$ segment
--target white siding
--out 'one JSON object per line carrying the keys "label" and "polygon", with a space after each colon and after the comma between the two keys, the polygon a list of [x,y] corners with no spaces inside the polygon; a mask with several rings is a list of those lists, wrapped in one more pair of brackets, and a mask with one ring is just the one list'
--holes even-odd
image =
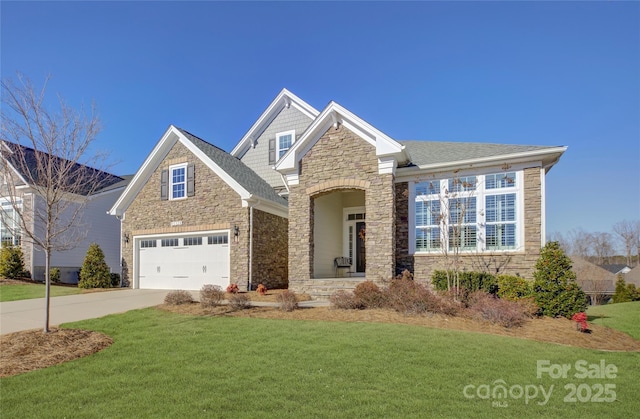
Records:
{"label": "white siding", "polygon": [[[112,207],[123,189],[118,189],[95,197],[89,202],[84,211],[81,223],[86,236],[74,249],[52,253],[51,267],[59,267],[62,275],[67,274],[65,278],[60,278],[64,282],[69,282],[73,283],[77,281],[77,271],[81,267],[90,243],[98,243],[105,255],[105,260],[111,271],[115,273],[120,273],[120,220],[106,213]],[[45,259],[44,252],[36,250],[34,254],[33,273],[34,279],[44,280],[44,271]],[[42,206],[42,198],[36,197],[37,205]]]}
{"label": "white siding", "polygon": [[255,147],[250,147],[248,151],[241,157],[241,161],[269,183],[273,188],[285,188],[281,175],[273,169],[273,165],[269,165],[269,139],[275,139],[277,133],[291,130],[295,130],[296,138],[299,138],[304,131],[308,126],[313,121],[294,107],[284,108],[274,119],[270,124],[255,141]]}

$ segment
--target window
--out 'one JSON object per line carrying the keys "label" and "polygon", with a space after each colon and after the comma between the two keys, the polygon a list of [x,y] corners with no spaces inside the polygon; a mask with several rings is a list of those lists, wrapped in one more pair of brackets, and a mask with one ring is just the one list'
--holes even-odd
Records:
{"label": "window", "polygon": [[290,131],[284,132],[276,134],[277,154],[277,158],[279,159],[288,151],[291,146],[295,141],[295,131]]}
{"label": "window", "polygon": [[209,245],[216,244],[227,244],[228,242],[228,235],[225,233],[221,234],[219,234],[208,236],[208,243]]}
{"label": "window", "polygon": [[[19,215],[14,207],[14,203],[8,200],[3,200],[0,206],[1,215],[0,218],[0,240],[3,245],[21,245],[21,232],[19,220]],[[19,210],[22,206],[21,200],[16,200],[15,204]]]}
{"label": "window", "polygon": [[171,199],[180,199],[186,197],[186,171],[187,165],[185,164],[183,165],[170,167],[170,183]]}
{"label": "window", "polygon": [[520,244],[521,221],[518,209],[521,197],[520,172],[511,172],[461,177],[453,179],[442,179],[417,182],[413,184],[413,197],[411,201],[413,213],[412,239],[415,252],[436,252],[458,250],[463,251],[506,250],[517,249]]}
{"label": "window", "polygon": [[157,247],[157,240],[153,239],[154,240],[141,240],[140,244],[140,248],[153,248]]}
{"label": "window", "polygon": [[195,246],[202,245],[202,237],[185,237],[183,240],[183,245],[186,246]]}
{"label": "window", "polygon": [[179,239],[177,238],[170,238],[168,239],[162,239],[161,242],[161,246],[164,247],[177,247],[179,244]]}

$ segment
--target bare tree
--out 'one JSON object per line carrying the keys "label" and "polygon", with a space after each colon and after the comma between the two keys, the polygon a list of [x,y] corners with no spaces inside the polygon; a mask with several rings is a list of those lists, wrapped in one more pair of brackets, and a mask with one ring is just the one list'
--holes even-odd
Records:
{"label": "bare tree", "polygon": [[100,122],[93,106],[87,115],[82,108],[76,112],[59,97],[55,111],[49,110],[44,99],[48,78],[40,91],[26,78],[18,74],[17,81],[2,79],[2,95],[1,132],[0,136],[1,170],[5,180],[0,196],[7,205],[11,207],[13,219],[8,221],[7,211],[1,211],[3,224],[15,235],[21,235],[23,243],[28,243],[45,254],[45,318],[44,333],[49,332],[50,303],[50,263],[52,253],[73,248],[87,235],[81,226],[83,210],[94,192],[114,182],[117,178],[97,168],[105,166],[106,156],[93,151],[92,147],[100,130]]}
{"label": "bare tree", "polygon": [[568,244],[571,249],[571,256],[578,256],[583,258],[587,258],[592,255],[592,247],[593,242],[591,233],[587,232],[580,228],[570,230],[567,234],[567,240]]}
{"label": "bare tree", "polygon": [[614,231],[625,250],[626,261],[627,265],[632,266],[632,256],[636,247],[640,248],[640,220],[630,221],[624,220],[617,223],[612,227]]}
{"label": "bare tree", "polygon": [[592,242],[592,250],[595,257],[598,265],[601,265],[610,263],[610,258],[614,256],[615,252],[612,235],[610,233],[602,232],[591,233],[590,235]]}

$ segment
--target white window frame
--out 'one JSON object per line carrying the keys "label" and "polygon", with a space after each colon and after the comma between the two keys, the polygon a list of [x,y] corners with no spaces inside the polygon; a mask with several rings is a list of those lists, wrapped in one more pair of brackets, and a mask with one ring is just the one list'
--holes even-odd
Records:
{"label": "white window frame", "polygon": [[[0,217],[0,224],[2,224],[2,229],[7,232],[7,238],[10,234],[11,242],[11,246],[20,246],[22,243],[22,231],[20,223],[18,219],[19,216],[17,212],[14,207],[14,204],[22,209],[23,203],[22,199],[16,199],[14,203],[9,199],[0,199],[0,205],[10,210],[12,214],[11,218],[12,226],[4,226],[4,217]],[[4,208],[1,208],[0,210],[4,211]]]}
{"label": "white window frame", "polygon": [[[449,179],[454,177],[463,178],[470,176],[476,176],[476,189],[472,196],[476,199],[476,246],[472,248],[459,247],[460,253],[492,252],[519,252],[524,250],[524,170],[513,168],[505,172],[498,169],[484,171],[480,173],[457,174],[449,173],[433,178],[420,179],[409,182],[409,254],[425,255],[442,254],[446,251],[440,247],[424,250],[417,250],[416,241],[417,234],[416,215],[416,201],[426,201],[439,200],[442,207],[446,189],[449,185]],[[515,194],[515,246],[507,248],[496,247],[492,248],[486,248],[486,197],[493,195],[505,195],[507,194]],[[486,175],[508,173],[515,172],[515,186],[491,189],[487,190],[485,186]],[[431,181],[440,181],[440,191],[436,193],[416,195],[416,186],[421,183]],[[448,232],[449,228],[447,219],[447,226],[445,230],[440,223],[441,245],[449,242]]]}
{"label": "white window frame", "polygon": [[[169,167],[169,190],[168,192],[169,196],[169,200],[179,200],[187,198],[187,169],[188,163],[183,163],[181,164],[173,165]],[[183,168],[184,172],[184,180],[181,182],[174,182],[174,170],[178,170]],[[179,185],[183,185],[183,191],[182,196],[174,197],[174,185]]]}
{"label": "white window frame", "polygon": [[[295,130],[288,130],[290,131],[278,132],[276,135],[276,161],[280,160],[281,157],[292,147],[296,140],[295,134]],[[287,148],[281,148],[280,143],[280,138],[287,135],[291,135],[291,142]]]}

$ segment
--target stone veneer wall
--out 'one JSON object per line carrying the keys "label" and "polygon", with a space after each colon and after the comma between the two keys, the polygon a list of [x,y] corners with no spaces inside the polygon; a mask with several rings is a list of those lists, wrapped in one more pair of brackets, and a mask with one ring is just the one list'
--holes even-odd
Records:
{"label": "stone veneer wall", "polygon": [[[500,273],[518,275],[532,280],[535,262],[539,256],[542,240],[541,233],[542,207],[540,167],[524,169],[524,251],[520,252],[461,255],[462,266],[468,270],[479,271],[485,271],[495,274],[496,266],[505,265],[500,268]],[[425,283],[429,282],[433,271],[445,269],[444,256],[436,254],[409,255],[409,201],[408,184],[405,182],[396,184],[396,236],[398,240],[396,250],[396,273],[406,269],[414,273],[415,279]]]}
{"label": "stone veneer wall", "polygon": [[288,222],[285,218],[254,209],[253,220],[254,231],[253,232],[253,251],[252,284],[254,288],[261,283],[265,285],[268,289],[277,288],[287,288],[288,284]]}
{"label": "stone veneer wall", "polygon": [[[160,234],[222,229],[231,230],[229,239],[230,251],[230,282],[237,283],[240,289],[245,290],[248,282],[249,208],[241,208],[241,200],[238,194],[216,175],[184,146],[178,142],[170,151],[163,162],[152,175],[127,210],[122,226],[124,234],[128,234],[131,239],[123,248],[123,276],[133,287],[133,237],[142,234]],[[161,201],[160,196],[160,183],[161,171],[172,165],[182,163],[195,163],[195,196],[180,200],[171,200]],[[233,236],[233,228],[236,224],[240,230],[237,244]],[[173,221],[182,221],[181,226],[170,227]]]}
{"label": "stone veneer wall", "polygon": [[394,178],[392,174],[378,175],[378,163],[374,147],[342,125],[338,129],[330,128],[303,158],[300,163],[299,184],[290,186],[289,205],[289,287],[296,292],[308,291],[309,284],[313,282],[313,259],[314,249],[313,242],[314,198],[333,191],[349,189],[361,189],[365,191],[366,221],[366,279],[378,282],[390,279],[394,272],[394,253],[395,249],[394,230]]}

